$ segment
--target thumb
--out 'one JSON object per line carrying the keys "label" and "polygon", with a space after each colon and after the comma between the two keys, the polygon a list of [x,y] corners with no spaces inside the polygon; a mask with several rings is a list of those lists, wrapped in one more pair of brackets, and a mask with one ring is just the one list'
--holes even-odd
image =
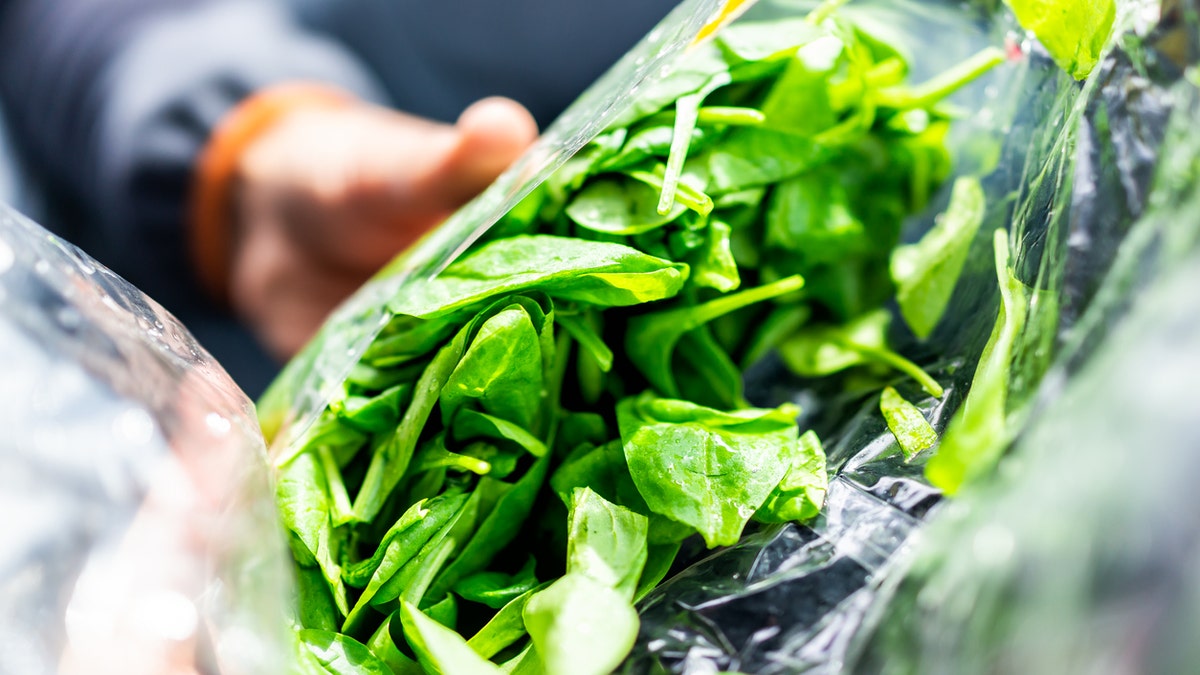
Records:
{"label": "thumb", "polygon": [[537,125],[531,114],[520,104],[508,98],[493,97],[481,100],[468,107],[460,116],[455,126],[459,138],[443,166],[445,180],[441,183],[447,191],[447,199],[456,202],[467,201],[483,190],[517,159],[536,139],[538,132]]}

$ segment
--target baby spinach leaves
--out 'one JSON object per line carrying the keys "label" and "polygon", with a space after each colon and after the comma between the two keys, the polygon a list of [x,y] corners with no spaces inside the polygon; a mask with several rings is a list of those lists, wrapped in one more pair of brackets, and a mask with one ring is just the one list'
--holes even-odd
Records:
{"label": "baby spinach leaves", "polygon": [[[809,17],[732,25],[644,84],[629,109],[434,279],[407,286],[385,302],[384,325],[314,426],[276,459],[279,504],[302,581],[296,618],[309,670],[336,674],[607,673],[619,665],[634,642],[639,624],[634,605],[666,577],[685,539],[698,536],[710,547],[735,544],[750,524],[803,521],[817,516],[828,488],[824,450],[814,432],[800,433],[795,406],[755,409],[743,399],[743,370],[773,350],[796,376],[882,383],[902,372],[939,397],[941,385],[888,344],[892,299],[917,336],[928,336],[944,311],[984,211],[978,183],[959,181],[947,212],[919,243],[895,251],[904,218],[920,211],[951,172],[944,141],[950,120],[936,103],[998,60],[990,50],[916,86],[906,84],[907,65],[896,50],[836,15],[833,0]],[[1009,289],[1003,319],[984,359],[959,430],[946,433],[939,485],[987,460],[971,456],[974,430],[993,434],[1017,313]],[[916,409],[887,389],[881,407],[906,453],[931,443]],[[285,390],[303,378],[294,375],[272,390],[269,428],[278,428]]]}
{"label": "baby spinach leaves", "polygon": [[992,333],[983,351],[969,391],[961,407],[947,428],[937,453],[926,465],[926,475],[930,482],[950,494],[954,494],[969,482],[992,468],[1010,439],[1006,430],[1008,386],[1013,346],[1024,326],[1028,308],[1028,294],[1026,286],[1016,278],[1009,264],[1008,234],[1003,230],[997,230],[994,237],[995,259],[1001,298],[999,315]]}

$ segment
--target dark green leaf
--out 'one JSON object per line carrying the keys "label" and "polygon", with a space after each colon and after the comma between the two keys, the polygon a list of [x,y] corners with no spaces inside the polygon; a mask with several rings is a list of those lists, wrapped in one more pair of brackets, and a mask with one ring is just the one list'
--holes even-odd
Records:
{"label": "dark green leaf", "polygon": [[767,212],[765,242],[769,246],[784,249],[806,264],[837,263],[868,250],[872,247],[864,227],[851,211],[846,191],[839,182],[840,176],[817,170],[780,183],[773,192]]}
{"label": "dark green leaf", "polygon": [[402,602],[399,610],[405,636],[422,666],[429,672],[450,675],[500,675],[501,669],[474,652],[460,635],[430,618],[409,602]]}
{"label": "dark green leaf", "polygon": [[438,578],[430,589],[430,597],[439,598],[461,579],[485,568],[500,551],[512,541],[528,517],[546,476],[549,459],[549,454],[537,460],[520,480],[505,493],[486,516],[464,548]]}
{"label": "dark green leaf", "polygon": [[454,370],[462,356],[469,327],[464,327],[452,341],[439,350],[417,382],[412,401],[402,417],[399,425],[391,436],[377,447],[353,506],[355,516],[359,522],[369,522],[377,515],[387,497],[405,473],[412,458],[417,442],[436,403],[441,389]]}
{"label": "dark green leaf", "polygon": [[462,410],[455,418],[451,428],[454,439],[460,441],[483,438],[510,442],[537,457],[545,455],[547,451],[545,444],[524,429],[504,419],[470,410]]}
{"label": "dark green leaf", "polygon": [[377,564],[365,589],[345,622],[347,628],[357,626],[368,606],[373,605],[379,606],[397,597],[389,596],[384,590],[400,572],[427,549],[436,548],[445,538],[466,510],[468,498],[465,494],[430,501],[422,516],[411,525],[402,529],[390,539],[385,539],[385,546]]}
{"label": "dark green leaf", "polygon": [[[526,604],[537,590],[525,593],[509,602],[495,614],[489,622],[468,640],[468,645],[482,657],[490,658],[527,635],[523,617],[523,612]],[[541,584],[538,590],[549,585]]]}
{"label": "dark green leaf", "polygon": [[516,598],[529,592],[539,585],[535,572],[535,560],[531,556],[524,567],[515,574],[511,575],[500,572],[490,571],[480,572],[463,578],[452,586],[452,591],[466,600],[483,604],[495,609],[500,609]]}
{"label": "dark green leaf", "polygon": [[724,142],[707,153],[711,192],[717,195],[772,184],[797,175],[826,163],[836,155],[832,148],[816,143],[812,139],[787,132],[761,128],[739,128],[731,131]]}
{"label": "dark green leaf", "polygon": [[542,405],[543,381],[543,363],[540,338],[529,315],[521,305],[514,304],[486,320],[479,328],[459,362],[443,386],[439,397],[443,422],[448,426],[460,409],[469,404],[478,405],[485,412],[526,429],[534,427]]}
{"label": "dark green leaf", "polygon": [[886,336],[891,317],[884,308],[862,316],[843,326],[819,325],[804,329],[780,345],[779,352],[787,367],[796,374],[807,377],[822,377],[852,367],[870,363],[881,364],[900,371],[914,378],[930,395],[941,398],[943,388],[919,367],[887,348]]}
{"label": "dark green leaf", "polygon": [[400,417],[400,410],[408,403],[413,387],[412,383],[405,382],[396,386],[375,397],[352,396],[345,399],[338,414],[349,425],[363,432],[372,434],[381,433],[394,429]]}
{"label": "dark green leaf", "polygon": [[690,260],[692,270],[691,281],[698,286],[712,288],[724,294],[737,289],[741,282],[738,268],[733,256],[731,244],[731,227],[721,220],[713,219],[708,226],[703,246]]}

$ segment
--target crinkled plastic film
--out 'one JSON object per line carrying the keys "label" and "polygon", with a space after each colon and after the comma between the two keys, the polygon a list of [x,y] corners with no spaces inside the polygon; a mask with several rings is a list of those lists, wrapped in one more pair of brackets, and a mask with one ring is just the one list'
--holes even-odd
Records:
{"label": "crinkled plastic film", "polygon": [[0,204],[0,428],[0,494],[5,514],[0,534],[0,673],[281,673],[288,638],[278,614],[286,602],[288,572],[282,538],[268,484],[264,446],[250,402],[178,322],[154,302],[84,254]]}
{"label": "crinkled plastic film", "polygon": [[[1150,36],[1125,35],[1084,85],[1075,84],[1032,47],[1027,69],[1000,98],[1017,102],[997,165],[984,181],[991,209],[982,231],[1010,227],[1019,278],[1034,290],[1031,317],[1013,359],[1009,428],[1029,431],[997,475],[999,484],[945,508],[937,491],[926,484],[918,462],[903,462],[871,399],[850,419],[837,403],[814,421],[834,424],[830,467],[837,470],[824,511],[816,523],[764,532],[693,566],[646,600],[643,635],[626,669],[630,672],[1048,672],[1185,672],[1195,664],[1197,524],[1183,498],[1194,459],[1196,406],[1186,392],[1194,376],[1195,312],[1186,289],[1195,289],[1196,83],[1183,75],[1182,65],[1196,62],[1197,29],[1177,7]],[[956,384],[940,403],[922,406],[940,431],[958,405],[995,314],[995,279],[978,244],[949,311],[954,333],[942,331],[929,342],[930,365],[950,364],[940,375]],[[829,401],[819,392],[798,391],[768,367],[757,373],[765,400]],[[1144,21],[1146,7],[1126,7],[1125,27]],[[938,524],[929,537],[922,536],[925,518]]]}

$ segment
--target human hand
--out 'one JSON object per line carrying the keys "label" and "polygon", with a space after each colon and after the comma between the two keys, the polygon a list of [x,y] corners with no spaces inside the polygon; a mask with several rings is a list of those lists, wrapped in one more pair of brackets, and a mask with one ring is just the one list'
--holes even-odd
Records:
{"label": "human hand", "polygon": [[366,104],[293,110],[256,139],[241,157],[235,173],[232,207],[235,227],[229,284],[231,305],[273,355],[283,360],[295,354],[312,336],[329,313],[384,264],[492,182],[536,139],[536,123],[525,109],[511,100],[494,98],[481,101],[465,110],[455,125],[442,124]]}

